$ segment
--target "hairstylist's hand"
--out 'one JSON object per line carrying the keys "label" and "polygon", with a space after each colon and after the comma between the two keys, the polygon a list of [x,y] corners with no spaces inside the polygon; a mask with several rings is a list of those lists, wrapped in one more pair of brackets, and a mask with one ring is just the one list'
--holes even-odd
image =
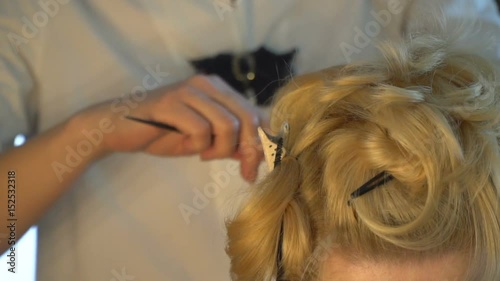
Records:
{"label": "hairstylist's hand", "polygon": [[177,128],[183,133],[178,133],[125,119],[123,114],[114,113],[111,106],[112,100],[91,108],[83,112],[75,120],[86,126],[99,124],[100,120],[107,118],[111,119],[110,132],[104,134],[102,149],[103,154],[113,152],[130,152],[143,151],[150,154],[166,156],[181,156],[199,154],[202,160],[217,159],[231,157],[241,160],[241,174],[247,181],[253,181],[257,174],[258,165],[263,158],[257,132],[257,126],[267,126],[267,117],[256,107],[250,104],[244,97],[237,93],[220,78],[216,76],[196,75],[180,83],[156,90],[148,94],[146,99],[138,103],[136,108],[130,110],[130,115],[138,118],[151,120],[168,124]]}

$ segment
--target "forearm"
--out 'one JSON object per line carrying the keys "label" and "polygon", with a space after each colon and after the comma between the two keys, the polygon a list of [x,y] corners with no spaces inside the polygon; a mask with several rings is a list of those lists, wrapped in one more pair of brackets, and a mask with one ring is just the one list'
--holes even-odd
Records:
{"label": "forearm", "polygon": [[[99,147],[94,146],[86,156],[78,153],[78,145],[86,141],[80,131],[81,126],[79,121],[72,119],[45,132],[30,140],[23,146],[9,150],[0,156],[0,234],[7,232],[8,237],[10,232],[8,225],[15,222],[16,239],[20,238],[49,208],[65,191],[71,183],[83,173],[88,165],[102,155]],[[0,254],[13,245],[8,244],[9,240],[0,237]],[[17,221],[8,221],[14,217]],[[75,151],[74,155],[69,151]]]}

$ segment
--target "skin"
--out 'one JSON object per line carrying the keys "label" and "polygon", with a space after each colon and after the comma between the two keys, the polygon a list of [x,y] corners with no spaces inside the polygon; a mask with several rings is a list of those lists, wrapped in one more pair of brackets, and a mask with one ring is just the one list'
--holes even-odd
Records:
{"label": "skin", "polygon": [[332,256],[325,261],[325,265],[322,271],[322,281],[402,281],[465,281],[466,272],[468,267],[468,261],[465,255],[457,253],[451,253],[439,256],[429,256],[420,259],[414,258],[407,258],[396,260],[375,261],[367,260],[356,263],[351,259],[347,258],[346,254],[339,253]]}
{"label": "skin", "polygon": [[[7,202],[7,173],[11,170],[16,170],[16,202],[29,202],[29,204],[16,204],[16,234],[17,240],[40,218],[86,169],[96,161],[116,152],[141,152],[159,156],[183,156],[199,154],[202,160],[232,158],[240,160],[242,177],[251,182],[255,180],[258,166],[263,157],[257,133],[257,126],[268,127],[268,120],[266,116],[218,77],[198,75],[180,83],[161,88],[148,94],[146,99],[130,112],[131,116],[167,123],[179,129],[182,134],[127,120],[111,110],[113,100],[98,104],[77,113],[69,119],[29,140],[25,145],[8,150],[0,155],[0,180],[5,188],[0,188],[0,202]],[[89,155],[82,157],[82,162],[69,173],[65,173],[61,181],[51,166],[53,162],[65,163],[68,152],[64,149],[68,146],[74,148],[87,138],[81,132],[97,129],[102,120],[109,120],[112,130],[103,134],[103,140],[94,146]],[[0,238],[0,254],[10,247],[7,239]],[[8,211],[3,209],[0,213],[0,221],[7,222]]]}

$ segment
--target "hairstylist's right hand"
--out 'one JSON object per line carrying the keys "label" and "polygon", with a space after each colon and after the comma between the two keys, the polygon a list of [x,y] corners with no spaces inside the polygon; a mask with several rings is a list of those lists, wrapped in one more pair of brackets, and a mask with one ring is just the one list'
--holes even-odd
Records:
{"label": "hairstylist's right hand", "polygon": [[232,157],[241,161],[241,174],[247,181],[252,181],[256,178],[258,166],[263,157],[257,133],[257,126],[267,126],[267,116],[217,76],[196,75],[182,82],[152,91],[136,108],[130,110],[130,115],[139,118],[169,124],[179,129],[183,133],[179,133],[126,119],[123,114],[114,113],[111,109],[112,100],[85,110],[74,119],[82,129],[96,127],[99,122],[105,118],[111,119],[110,132],[104,135],[101,153],[105,154],[113,152],[132,152],[143,151],[151,154],[165,156],[181,156],[199,154],[202,160],[218,159]]}

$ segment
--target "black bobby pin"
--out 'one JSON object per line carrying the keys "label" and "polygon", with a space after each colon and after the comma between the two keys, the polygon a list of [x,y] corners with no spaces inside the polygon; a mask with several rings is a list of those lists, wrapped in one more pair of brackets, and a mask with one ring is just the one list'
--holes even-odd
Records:
{"label": "black bobby pin", "polygon": [[[282,265],[282,258],[283,252],[282,254],[283,248],[282,250],[283,238],[283,217],[282,219],[280,229],[278,244],[277,251],[276,262],[277,272],[277,276],[276,280],[279,281],[287,281],[283,279],[284,271]],[[283,146],[284,139],[281,136],[276,142],[277,145],[274,163],[274,168],[276,168],[281,162]]]}
{"label": "black bobby pin", "polygon": [[351,193],[350,198],[348,201],[348,204],[350,207],[353,200],[378,187],[385,184],[395,178],[390,174],[385,171],[380,173],[371,179],[353,192]]}
{"label": "black bobby pin", "polygon": [[141,123],[151,125],[160,128],[170,130],[175,132],[182,133],[180,130],[173,126],[163,123],[155,121],[142,119],[135,117],[131,116],[127,116],[124,118],[131,120]]}
{"label": "black bobby pin", "polygon": [[280,229],[279,239],[278,244],[276,260],[277,272],[277,276],[276,281],[285,281],[287,280],[283,279],[284,271],[282,265],[282,257],[283,233],[283,220],[282,218]]}

